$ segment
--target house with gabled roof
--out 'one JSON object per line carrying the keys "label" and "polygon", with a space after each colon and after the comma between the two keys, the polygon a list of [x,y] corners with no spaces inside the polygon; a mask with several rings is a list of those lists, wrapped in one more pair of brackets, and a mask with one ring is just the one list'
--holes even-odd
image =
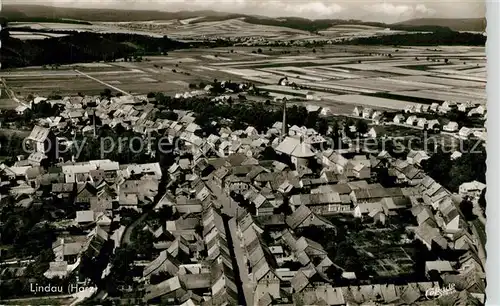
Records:
{"label": "house with gabled roof", "polygon": [[397,124],[402,124],[406,122],[406,119],[404,115],[402,114],[396,114],[393,119],[393,122]]}
{"label": "house with gabled roof", "polygon": [[472,135],[474,131],[470,128],[463,126],[458,132],[458,136],[462,139],[467,139]]}
{"label": "house with gabled roof", "polygon": [[416,124],[418,120],[418,118],[414,115],[410,116],[406,119],[406,124],[412,126],[416,125]]}
{"label": "house with gabled roof", "polygon": [[390,188],[376,187],[377,188],[363,189],[359,189],[353,190],[350,194],[351,199],[354,204],[370,202],[377,202],[387,197],[401,198],[405,197],[401,189],[402,188],[394,187]]}
{"label": "house with gabled roof", "polygon": [[417,127],[419,127],[423,129],[425,129],[427,126],[427,119],[423,118],[418,118],[417,121]]}
{"label": "house with gabled roof", "polygon": [[151,285],[146,286],[145,290],[145,294],[143,300],[146,304],[154,301],[163,300],[167,301],[171,299],[174,300],[184,295],[186,291],[183,289],[178,276],[175,276],[171,278],[161,282],[157,284]]}
{"label": "house with gabled roof", "polygon": [[375,216],[375,212],[379,212],[383,213],[385,211],[381,202],[367,202],[365,203],[360,203],[356,205],[354,209],[353,214],[355,217],[360,218],[364,216],[371,215]]}
{"label": "house with gabled roof", "polygon": [[426,128],[429,130],[439,130],[441,127],[441,123],[436,119],[432,119],[434,120],[429,120],[428,119]]}
{"label": "house with gabled roof", "polygon": [[363,108],[359,106],[356,106],[353,111],[352,114],[353,116],[360,117],[362,116]]}
{"label": "house with gabled roof", "polygon": [[443,126],[443,130],[447,132],[454,132],[458,131],[459,127],[458,123],[453,121],[449,121],[446,125]]}
{"label": "house with gabled roof", "polygon": [[424,243],[427,247],[430,250],[436,247],[443,249],[448,249],[448,243],[446,239],[441,235],[440,230],[436,228],[426,224],[422,224],[414,229],[415,237]]}
{"label": "house with gabled roof", "polygon": [[386,137],[387,135],[387,131],[381,126],[374,126],[372,127],[371,127],[367,134],[369,137],[374,138]]}
{"label": "house with gabled roof", "polygon": [[375,111],[371,108],[364,108],[362,112],[362,117],[368,119],[370,119],[374,112]]}
{"label": "house with gabled roof", "polygon": [[286,155],[290,157],[291,161],[296,167],[303,166],[307,167],[311,159],[315,157],[315,154],[311,145],[304,142],[300,139],[290,137],[286,137],[275,149],[278,153]]}
{"label": "house with gabled roof", "polygon": [[459,194],[463,197],[469,197],[473,199],[479,199],[480,196],[482,192],[486,187],[486,184],[482,183],[478,181],[473,181],[471,182],[466,182],[460,185],[459,188]]}
{"label": "house with gabled roof", "polygon": [[143,272],[143,277],[148,278],[153,275],[158,274],[162,272],[165,272],[173,276],[177,275],[179,270],[180,262],[166,250],[163,250],[155,259],[146,266]]}
{"label": "house with gabled roof", "polygon": [[306,194],[302,194],[294,195],[290,198],[289,202],[295,209],[303,205],[307,206],[311,211],[319,215],[326,215],[340,213],[347,213],[351,212],[351,204],[350,200],[344,198],[337,192],[330,191],[325,193]]}
{"label": "house with gabled roof", "polygon": [[407,159],[408,163],[413,164],[417,164],[417,165],[421,164],[422,161],[430,158],[428,154],[425,151],[421,150],[410,150],[407,156]]}
{"label": "house with gabled roof", "polygon": [[459,211],[455,205],[450,197],[447,197],[440,202],[439,207],[440,216],[440,220],[442,220],[442,224],[440,224],[443,229],[444,233],[452,233],[452,234],[457,232],[461,229],[462,223],[461,217]]}
{"label": "house with gabled roof", "polygon": [[31,146],[36,152],[43,153],[50,158],[53,157],[57,144],[55,136],[50,129],[36,125],[33,129],[30,134],[26,139],[27,141],[27,145]]}
{"label": "house with gabled roof", "polygon": [[334,228],[333,224],[319,215],[314,214],[307,206],[302,205],[296,209],[292,214],[286,217],[286,223],[290,228],[294,230],[299,227],[316,226],[324,227],[329,228]]}

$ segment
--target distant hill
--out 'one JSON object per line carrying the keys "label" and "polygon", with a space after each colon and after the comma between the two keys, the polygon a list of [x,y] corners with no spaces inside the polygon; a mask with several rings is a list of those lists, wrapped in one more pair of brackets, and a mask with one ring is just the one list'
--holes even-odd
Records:
{"label": "distant hill", "polygon": [[112,22],[129,21],[174,20],[179,20],[200,17],[191,23],[197,23],[213,21],[222,21],[231,19],[240,18],[247,23],[283,27],[313,32],[324,30],[336,25],[363,25],[387,28],[394,30],[417,31],[435,31],[442,27],[446,27],[445,22],[443,26],[436,24],[426,24],[424,19],[417,19],[413,25],[411,21],[391,25],[377,22],[366,22],[359,20],[325,19],[312,20],[304,18],[290,17],[273,18],[269,17],[219,12],[209,10],[201,11],[183,11],[175,12],[153,11],[102,9],[85,9],[65,8],[35,5],[4,5],[0,13],[0,17],[4,17],[9,21],[30,21],[39,22],[43,21],[60,22],[89,22],[108,21]]}
{"label": "distant hill", "polygon": [[108,21],[112,22],[129,21],[169,20],[178,19],[185,19],[203,16],[211,16],[215,17],[228,15],[227,13],[223,13],[211,11],[189,11],[171,12],[157,11],[135,10],[96,9],[88,9],[66,8],[46,6],[36,5],[4,5],[0,12],[0,16],[12,21],[18,21],[19,19],[38,18],[65,19],[87,21]]}
{"label": "distant hill", "polygon": [[469,31],[484,32],[486,29],[486,18],[478,18],[456,19],[434,18],[423,18],[419,19],[413,19],[398,23],[394,25],[415,26],[424,26],[422,25],[430,26],[434,26],[447,27],[455,31]]}

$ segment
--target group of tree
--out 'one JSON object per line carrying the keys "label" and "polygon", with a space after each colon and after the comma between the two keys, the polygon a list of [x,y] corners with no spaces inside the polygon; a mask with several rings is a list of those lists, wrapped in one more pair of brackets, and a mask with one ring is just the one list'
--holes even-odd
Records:
{"label": "group of tree", "polygon": [[190,48],[189,44],[184,43],[173,40],[165,36],[162,38],[158,38],[134,34],[116,33],[102,34],[104,33],[76,32],[68,32],[66,37],[50,38],[42,40],[20,40],[9,36],[8,29],[2,29],[2,44],[3,68],[11,68],[29,66],[63,64],[68,64],[82,62],[107,61],[114,61],[121,58],[131,58],[140,59],[142,55],[149,54],[164,54],[168,51],[183,48]]}
{"label": "group of tree", "polygon": [[486,171],[486,149],[481,146],[477,146],[472,142],[464,146],[464,151],[461,157],[451,161],[451,153],[439,149],[428,159],[422,162],[422,167],[427,174],[450,191],[457,192],[460,185],[466,182],[470,182],[476,180],[485,184],[486,179],[485,175]]}
{"label": "group of tree", "polygon": [[458,32],[445,28],[430,33],[410,34],[400,34],[366,37],[357,38],[338,42],[338,43],[343,44],[366,45],[389,45],[412,46],[426,46],[451,45],[485,46],[486,41],[486,37],[481,34],[462,32]]}
{"label": "group of tree", "polygon": [[[244,103],[219,103],[212,101],[210,97],[173,98],[162,94],[156,94],[157,105],[172,110],[176,109],[187,110],[197,113],[196,122],[204,129],[213,130],[212,122],[222,119],[228,119],[233,121],[233,127],[239,128],[243,128],[247,126],[252,126],[261,132],[265,132],[272,127],[274,123],[282,121],[283,113],[282,107],[273,107],[260,102],[255,102],[247,101]],[[328,127],[324,120],[320,119],[318,112],[308,112],[306,107],[294,105],[287,108],[287,124],[291,125],[304,126],[310,128],[319,129],[326,134]]]}

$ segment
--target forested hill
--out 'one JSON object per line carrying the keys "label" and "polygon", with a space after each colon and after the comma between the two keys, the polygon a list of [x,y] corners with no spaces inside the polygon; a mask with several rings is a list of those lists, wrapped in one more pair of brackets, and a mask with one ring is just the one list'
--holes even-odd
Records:
{"label": "forested hill", "polygon": [[41,40],[21,40],[10,37],[7,31],[2,31],[2,52],[1,56],[2,68],[6,68],[60,64],[69,64],[78,62],[111,61],[120,58],[148,54],[161,54],[171,50],[185,48],[189,47],[190,45],[167,38],[156,38],[145,36],[129,34],[98,34],[85,32],[81,33],[73,33],[67,36],[58,38],[52,38]]}
{"label": "forested hill", "polygon": [[431,25],[443,27],[447,27],[453,30],[458,31],[465,31],[484,32],[486,29],[486,18],[468,18],[458,19],[436,18],[421,18],[419,19],[413,19],[398,23],[395,25],[406,26],[418,26]]}
{"label": "forested hill", "polygon": [[340,44],[365,45],[386,45],[409,46],[437,46],[441,45],[470,46],[485,46],[486,40],[486,36],[474,33],[463,33],[449,30],[447,31],[439,31],[431,33],[407,34],[399,34],[380,36],[357,38],[340,42]]}

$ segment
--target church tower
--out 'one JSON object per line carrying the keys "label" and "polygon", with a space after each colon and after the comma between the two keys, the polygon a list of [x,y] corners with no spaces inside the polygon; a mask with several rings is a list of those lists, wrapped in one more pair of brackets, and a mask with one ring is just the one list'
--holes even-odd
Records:
{"label": "church tower", "polygon": [[287,133],[286,115],[287,103],[287,97],[283,98],[283,114],[282,127],[282,131],[281,136],[283,140],[286,137]]}

